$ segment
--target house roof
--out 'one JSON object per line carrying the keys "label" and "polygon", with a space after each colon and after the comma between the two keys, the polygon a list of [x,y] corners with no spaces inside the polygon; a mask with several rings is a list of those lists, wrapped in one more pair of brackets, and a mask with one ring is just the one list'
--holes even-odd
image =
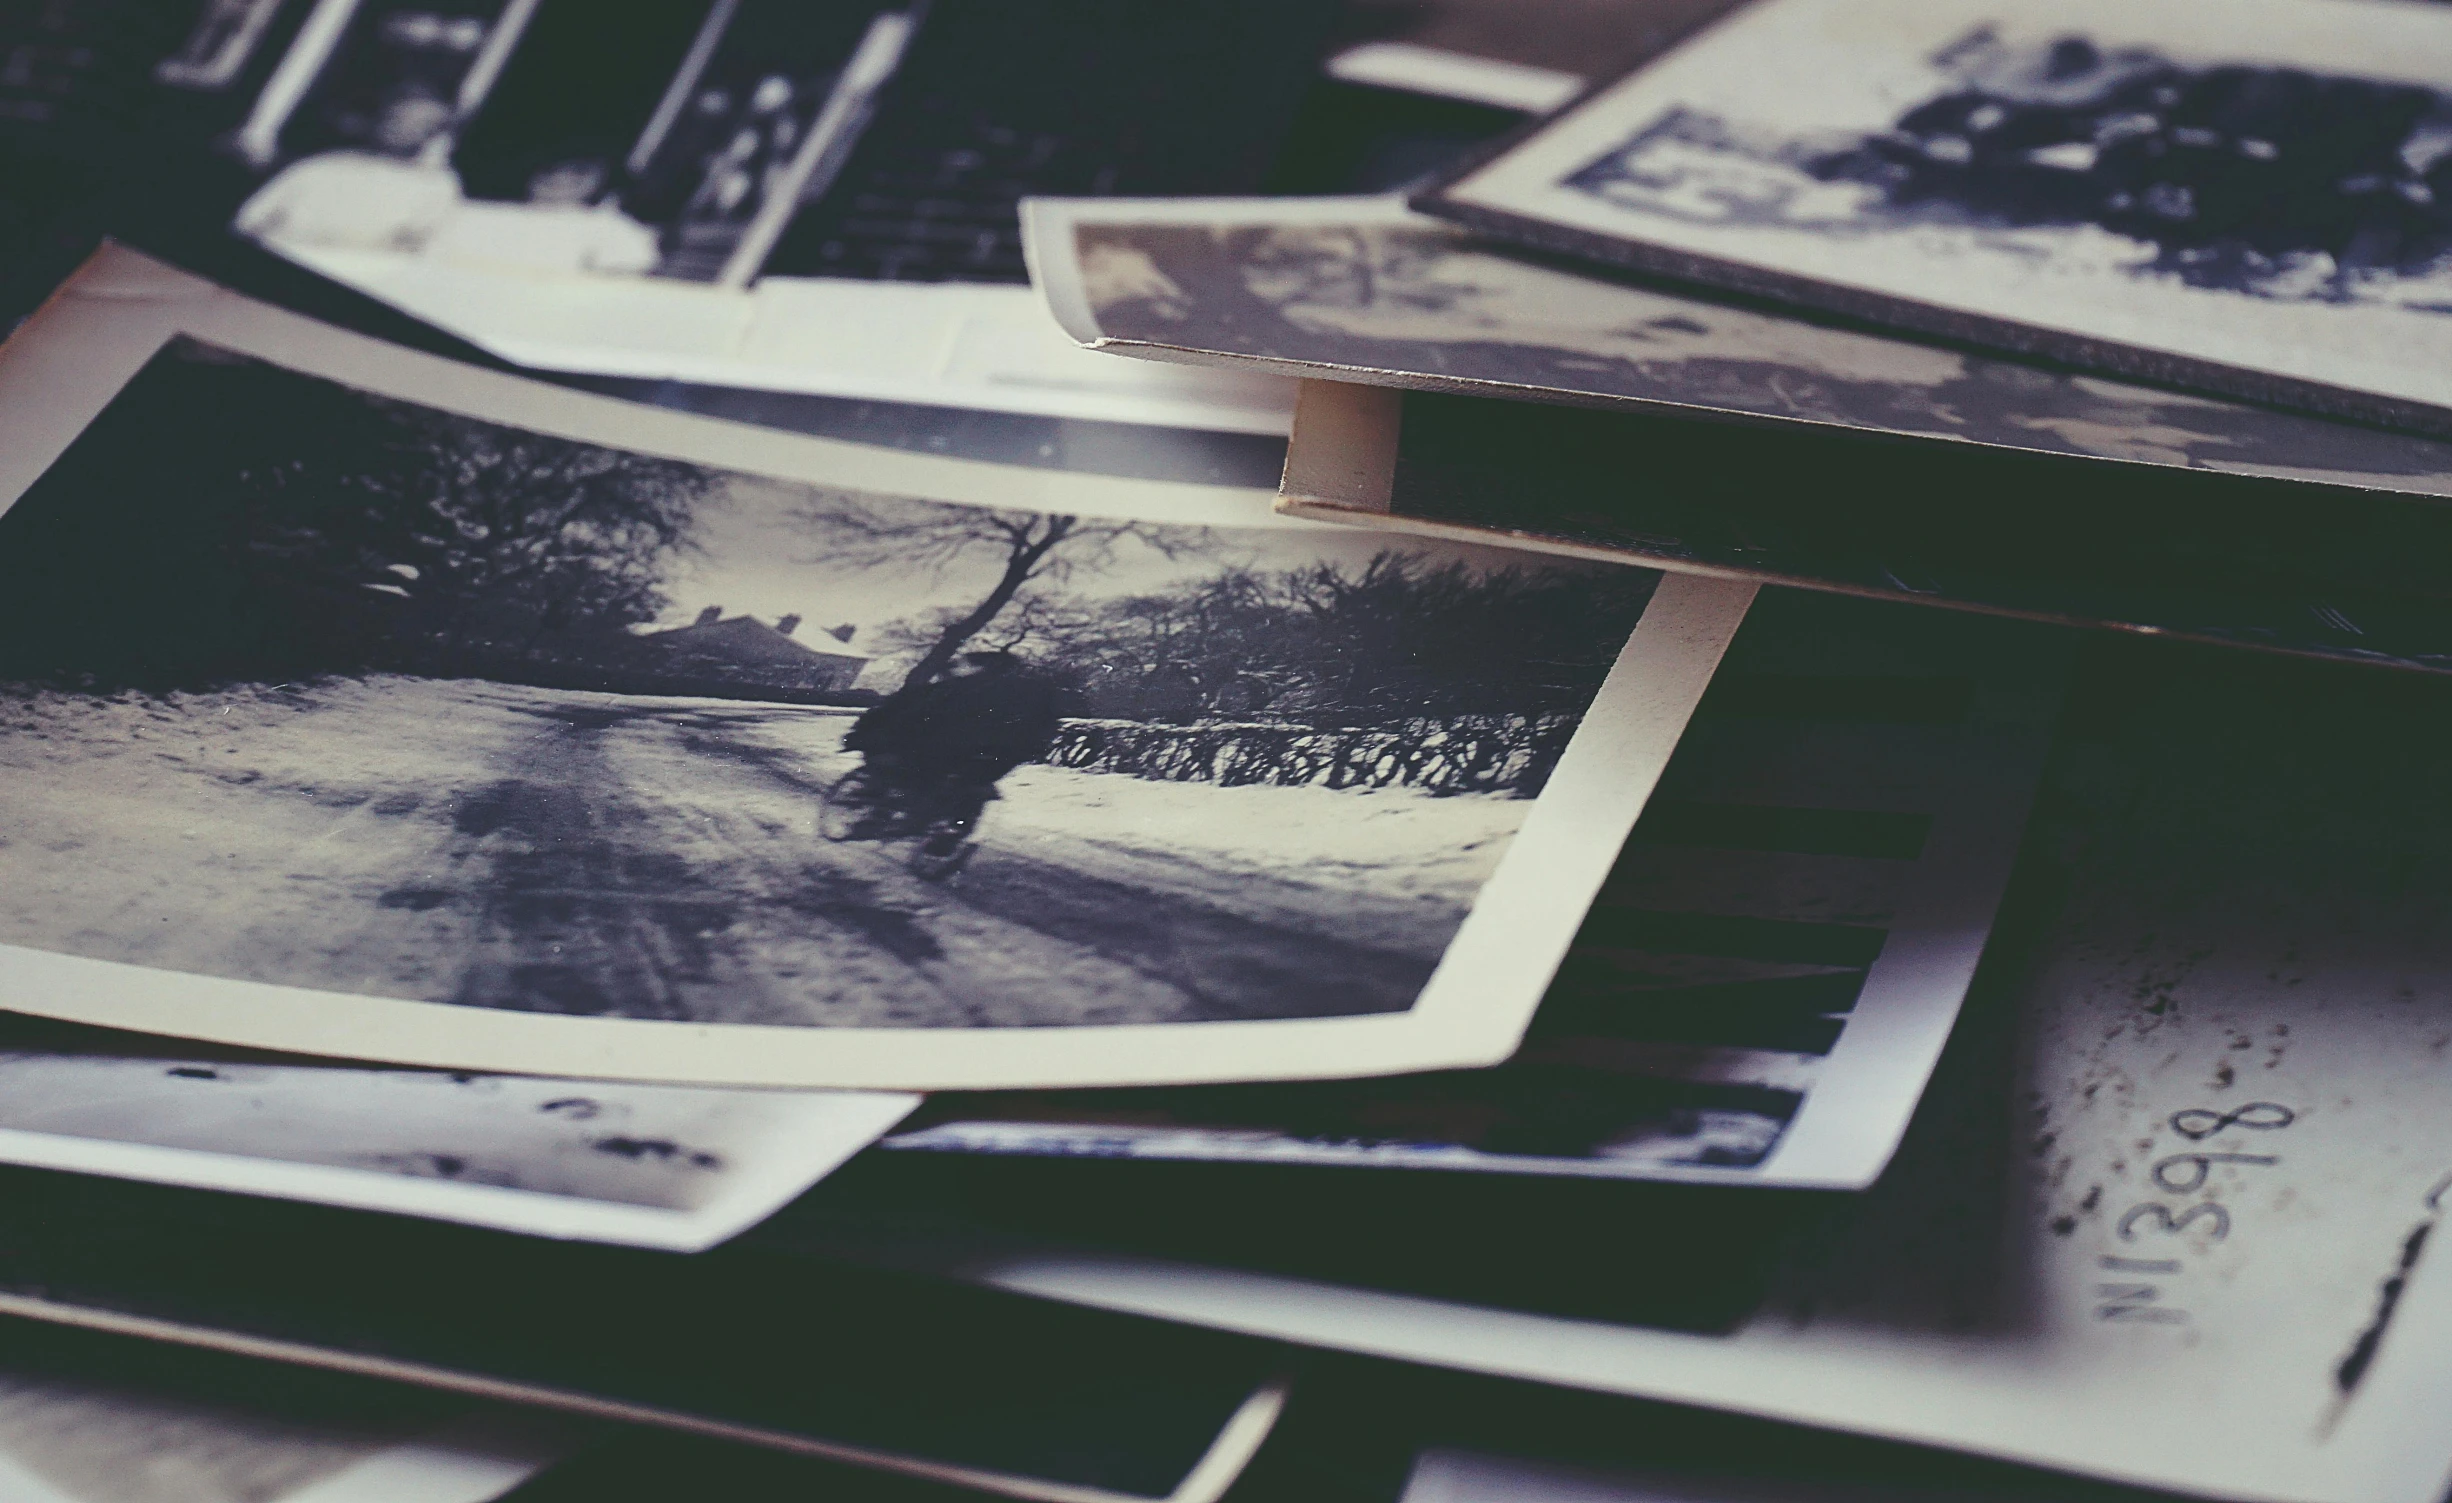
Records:
{"label": "house roof", "polygon": [[787,635],[755,617],[742,615],[703,624],[692,624],[648,634],[647,640],[687,652],[717,655],[743,662],[788,663],[818,657],[868,662],[874,655],[855,649],[820,630],[808,641]]}

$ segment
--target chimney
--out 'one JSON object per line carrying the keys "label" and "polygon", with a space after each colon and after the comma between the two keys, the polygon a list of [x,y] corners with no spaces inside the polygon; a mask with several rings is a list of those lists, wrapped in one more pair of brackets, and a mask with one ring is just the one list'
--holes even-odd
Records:
{"label": "chimney", "polygon": [[850,643],[857,629],[856,624],[844,623],[827,629],[827,634],[844,644]]}
{"label": "chimney", "polygon": [[722,618],[722,607],[718,605],[709,605],[700,612],[693,624],[699,626],[705,626],[714,624]]}
{"label": "chimney", "polygon": [[803,619],[801,615],[795,613],[782,616],[776,622],[775,629],[781,634],[787,637],[791,636]]}

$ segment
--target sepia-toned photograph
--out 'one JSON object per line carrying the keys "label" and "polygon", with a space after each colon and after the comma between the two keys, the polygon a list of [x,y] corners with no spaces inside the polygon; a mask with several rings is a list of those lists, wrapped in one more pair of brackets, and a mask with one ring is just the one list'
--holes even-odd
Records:
{"label": "sepia-toned photograph", "polygon": [[1601,94],[1425,203],[1562,231],[1652,269],[2087,364],[2356,415],[2447,421],[2437,375],[2452,344],[2452,224],[2437,195],[2452,184],[2452,98],[2440,87],[2452,60],[2452,19],[2421,7],[2379,7],[2356,27],[2330,26],[2331,8],[2311,0],[2274,0],[2214,10],[2169,0],[2141,5],[2091,0],[2030,19],[1981,0],[1841,7],[1824,0],[1785,0],[1744,13]]}
{"label": "sepia-toned photograph", "polygon": [[[359,389],[190,337],[165,344],[0,520],[0,764],[8,768],[0,944],[158,971],[535,1018],[846,1031],[1034,1030],[1394,1016],[1414,1009],[1553,778],[1653,595],[1656,574],[1277,521],[1252,497],[1235,525],[985,505],[761,475],[574,439]],[[1520,976],[1521,1000],[1471,1005],[1527,1015],[1546,973]],[[306,1049],[305,1040],[212,1030],[221,1042]],[[1560,943],[1589,892],[1561,894]],[[1606,795],[1631,822],[1643,787]]]}

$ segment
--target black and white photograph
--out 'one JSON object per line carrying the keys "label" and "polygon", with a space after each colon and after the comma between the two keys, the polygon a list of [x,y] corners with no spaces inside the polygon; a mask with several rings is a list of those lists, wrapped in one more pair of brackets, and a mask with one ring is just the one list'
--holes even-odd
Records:
{"label": "black and white photograph", "polygon": [[535,1235],[695,1252],[748,1228],[861,1151],[919,1104],[920,1097],[892,1092],[732,1090],[390,1069],[197,1050],[115,1033],[14,1017],[0,1024],[0,1162],[441,1219]]}
{"label": "black and white photograph", "polygon": [[275,245],[344,247],[485,261],[532,271],[656,275],[701,282],[746,280],[735,256],[764,219],[767,246],[823,161],[836,161],[866,118],[856,99],[892,73],[908,40],[909,17],[878,4],[799,7],[665,4],[629,8],[609,21],[535,0],[457,7],[341,0],[321,5],[252,102],[232,147],[268,177],[237,217],[239,230]]}
{"label": "black and white photograph", "polygon": [[[1327,41],[1334,8],[1281,0],[1219,13],[1088,0],[782,3],[777,0],[655,0],[608,15],[569,0],[471,0],[440,6],[394,0],[317,0],[277,71],[251,98],[233,146],[269,177],[237,221],[241,230],[276,244],[394,250],[568,272],[630,273],[739,287],[764,271],[896,281],[1024,282],[1014,204],[1026,192],[1226,191],[1259,187]],[[208,70],[268,8],[214,5],[172,68]],[[1209,129],[1188,98],[1235,91],[1261,112],[1231,134]],[[1095,129],[1108,115],[1140,126],[1128,140]],[[1180,107],[1160,117],[1141,110],[1164,94]]]}
{"label": "black and white photograph", "polygon": [[1042,292],[1065,330],[1085,348],[1158,360],[1215,363],[1275,374],[1569,403],[1732,414],[2058,454],[2247,474],[2298,475],[2423,494],[2452,495],[2452,443],[2215,399],[1833,325],[1571,271],[1382,198],[1112,201],[1036,199],[1025,208],[1025,228]]}
{"label": "black and white photograph", "polygon": [[2437,378],[2452,345],[2452,224],[2437,197],[2452,186],[2452,16],[2423,6],[2288,0],[2213,7],[2186,0],[2084,0],[2030,16],[1979,0],[1777,1],[1741,12],[1419,202],[1437,212],[1496,222],[1657,271],[2211,390],[2441,428],[2450,421]]}
{"label": "black and white photograph", "polygon": [[[441,1031],[408,1062],[508,1069],[478,1038],[670,1037],[643,1059],[573,1053],[557,1071],[725,1079],[682,1040],[753,1052],[752,1083],[907,1084],[1007,1036],[1178,1025],[1423,1018],[1435,976],[1492,1040],[1512,1042],[1548,971],[1518,949],[1494,988],[1453,964],[1469,914],[1493,943],[1522,916],[1478,915],[1511,859],[1562,947],[1734,623],[1660,627],[1649,683],[1635,665],[1658,575],[1277,520],[1259,495],[996,468],[766,436],[812,462],[803,476],[761,474],[513,425],[521,406],[625,437],[644,410],[527,386],[386,396],[198,338],[170,338],[0,517],[8,827],[0,912],[14,1007],[79,1017],[28,969],[37,952],[263,988],[328,1004],[341,1053],[375,1047],[342,1020],[390,998]],[[314,1047],[232,1017],[207,986],[151,1026],[256,1047]],[[863,1078],[851,1034],[945,1038],[949,1058]],[[62,313],[52,359],[85,359],[71,333],[112,316],[100,298]],[[1585,749],[1606,682],[1640,734],[1610,723],[1617,753]],[[1110,1069],[1045,1038],[1010,1051],[1097,1075]],[[746,430],[657,413],[716,454]],[[1184,1044],[1161,1049],[1189,1077],[1238,1064]],[[1538,814],[1575,855],[1516,851]],[[963,501],[913,494],[947,473],[966,483]],[[343,349],[402,354],[321,330]],[[40,374],[43,349],[0,376]]]}
{"label": "black and white photograph", "polygon": [[1026,194],[1247,193],[1271,187],[1315,85],[1343,7],[1285,0],[1218,9],[1105,0],[663,0],[279,0],[243,13],[216,2],[167,70],[201,78],[242,19],[265,23],[256,66],[181,91],[230,120],[216,138],[251,186],[226,209],[237,232],[288,259],[527,366],[1136,422],[1186,422],[1228,432],[1284,432],[1286,395],[1239,382],[1085,363],[1049,328],[1028,290],[1016,205]]}
{"label": "black and white photograph", "polygon": [[1570,1503],[2452,1503],[2452,260],[2452,0],[0,0],[0,1503]]}

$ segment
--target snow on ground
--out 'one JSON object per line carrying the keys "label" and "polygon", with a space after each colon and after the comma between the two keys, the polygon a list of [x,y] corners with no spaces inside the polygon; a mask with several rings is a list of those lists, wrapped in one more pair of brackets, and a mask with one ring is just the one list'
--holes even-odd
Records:
{"label": "snow on ground", "polygon": [[[1004,780],[983,824],[987,839],[1042,837],[1090,842],[1115,852],[1197,864],[1223,876],[1263,877],[1334,889],[1357,899],[1432,901],[1465,908],[1490,875],[1531,806],[1531,801],[1485,795],[1434,797],[1408,789],[1355,790],[1257,785],[1226,788],[1207,782],[1162,782],[1122,775],[1032,765],[1018,768]],[[816,765],[834,765],[850,716],[775,721],[757,736]]]}
{"label": "snow on ground", "polygon": [[[432,864],[454,802],[505,743],[534,732],[514,690],[393,677],[149,696],[0,691],[0,939],[137,962],[244,975],[287,975],[295,958],[268,949],[318,950],[317,984],[398,995],[448,994],[451,967],[401,928],[414,915],[353,904],[350,933],[336,935],[331,916],[342,896],[383,891]],[[200,963],[195,949],[204,930],[249,935],[243,950]]]}
{"label": "snow on ground", "polygon": [[[12,772],[12,815],[29,788],[24,774],[75,770],[77,802],[89,818],[106,799],[143,819],[145,835],[193,840],[237,834],[227,824],[254,820],[263,804],[296,799],[333,809],[463,788],[486,753],[523,729],[517,713],[538,697],[564,695],[514,686],[381,675],[365,679],[100,698],[50,691],[0,693],[0,768]],[[1228,875],[1282,877],[1371,897],[1470,904],[1531,807],[1529,801],[1489,795],[1431,796],[1403,788],[1368,790],[1174,783],[1031,764],[1008,776],[989,815],[996,832],[1088,840],[1117,851],[1194,861]],[[631,696],[567,696],[647,708],[773,710],[775,719],[740,733],[792,753],[819,772],[847,767],[839,743],[854,713],[743,701]]]}
{"label": "snow on ground", "polygon": [[[777,1022],[1149,1021],[1315,1009],[1342,986],[1362,1011],[1403,1005],[1413,968],[1435,961],[1531,805],[1503,798],[1166,783],[1031,765],[1008,777],[983,826],[980,860],[950,892],[911,879],[895,850],[817,840],[815,791],[854,763],[839,745],[851,713],[791,705],[574,693],[491,683],[383,676],[157,696],[0,690],[0,940],[176,969],[373,994],[553,1008],[502,978],[570,972],[571,1009]],[[581,916],[567,921],[520,897],[546,893]]]}
{"label": "snow on ground", "polygon": [[[486,705],[489,689],[517,697],[519,689],[386,675],[359,679],[324,679],[305,684],[245,685],[213,691],[93,696],[50,690],[0,689],[0,767],[26,769],[67,762],[91,768],[93,760],[132,755],[156,764],[155,772],[182,769],[234,787],[265,781],[300,791],[362,778],[390,784],[447,775],[467,765],[452,728]],[[298,739],[301,717],[344,711],[353,731],[347,738]]]}

